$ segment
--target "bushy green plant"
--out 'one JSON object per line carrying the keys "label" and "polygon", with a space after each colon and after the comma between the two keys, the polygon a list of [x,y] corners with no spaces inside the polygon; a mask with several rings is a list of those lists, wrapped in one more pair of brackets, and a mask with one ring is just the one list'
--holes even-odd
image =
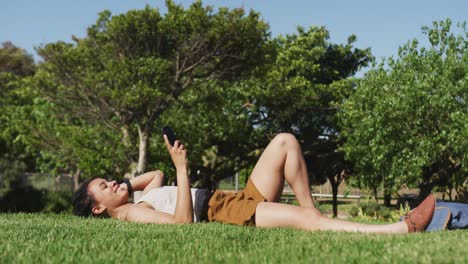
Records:
{"label": "bushy green plant", "polygon": [[11,189],[2,196],[0,198],[0,212],[40,212],[44,207],[43,201],[44,193],[43,191],[36,189],[30,186],[17,186],[16,182]]}
{"label": "bushy green plant", "polygon": [[354,162],[354,179],[360,186],[383,190],[387,198],[385,202],[390,203],[390,194],[404,184],[410,187],[420,186],[421,190],[420,198],[427,196],[433,187],[440,186],[450,190],[462,186],[468,172],[467,165],[467,125],[468,121],[466,96],[468,75],[468,29],[465,22],[453,31],[451,19],[435,22],[432,27],[423,27],[423,31],[431,45],[423,48],[416,39],[400,47],[398,55],[387,60],[366,73],[363,79],[358,82],[356,90],[343,105],[340,114],[342,125],[341,135],[345,140],[343,147],[347,159]]}
{"label": "bushy green plant", "polygon": [[69,191],[58,191],[56,192],[47,192],[44,198],[44,207],[43,211],[46,212],[50,213],[54,213],[71,212],[72,204],[71,206],[72,193]]}
{"label": "bushy green plant", "polygon": [[359,217],[370,218],[375,220],[379,220],[390,221],[394,220],[394,217],[391,209],[384,206],[380,204],[373,202],[369,202],[365,203],[359,204],[358,205],[354,207],[349,210],[349,214],[354,217]]}
{"label": "bushy green plant", "polygon": [[330,204],[324,203],[319,202],[321,201],[315,201],[315,207],[323,214],[325,214],[332,209]]}
{"label": "bushy green plant", "polygon": [[348,211],[351,216],[354,217],[358,217],[361,213],[362,215],[362,211],[359,206],[359,205],[357,206],[353,206],[355,207],[350,208],[350,210]]}

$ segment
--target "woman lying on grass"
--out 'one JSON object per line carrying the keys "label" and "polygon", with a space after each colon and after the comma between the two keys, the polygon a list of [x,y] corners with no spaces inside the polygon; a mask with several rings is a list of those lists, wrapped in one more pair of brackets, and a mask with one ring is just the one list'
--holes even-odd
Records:
{"label": "woman lying on grass", "polygon": [[[177,187],[162,186],[164,175],[159,171],[146,173],[122,184],[100,178],[96,178],[84,183],[76,193],[73,202],[75,214],[86,217],[90,215],[105,216],[132,222],[166,224],[198,222],[204,220],[242,225],[254,225],[260,227],[288,227],[306,230],[328,230],[373,233],[405,233],[422,231],[429,223],[435,210],[435,197],[431,195],[405,217],[404,221],[391,224],[379,225],[364,224],[327,218],[316,209],[310,191],[306,166],[300,146],[293,135],[283,133],[276,136],[266,148],[257,163],[244,190],[236,193],[217,191],[212,195],[209,191],[201,189],[191,189],[187,169],[187,156],[185,147],[177,140],[172,147],[164,134],[165,142],[177,172]],[[283,190],[284,180],[288,181],[294,192],[300,206],[278,203]],[[132,190],[143,190],[143,196],[133,204],[127,201]]]}

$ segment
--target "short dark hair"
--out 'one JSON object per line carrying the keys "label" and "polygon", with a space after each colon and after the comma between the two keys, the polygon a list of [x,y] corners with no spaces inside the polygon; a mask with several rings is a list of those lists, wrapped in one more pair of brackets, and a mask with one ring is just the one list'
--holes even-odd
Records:
{"label": "short dark hair", "polygon": [[90,182],[94,180],[96,178],[94,178],[84,181],[76,192],[75,192],[72,203],[73,205],[73,213],[76,215],[84,217],[88,217],[93,214],[92,213],[92,206],[94,205],[95,201],[94,197],[88,192],[88,187]]}

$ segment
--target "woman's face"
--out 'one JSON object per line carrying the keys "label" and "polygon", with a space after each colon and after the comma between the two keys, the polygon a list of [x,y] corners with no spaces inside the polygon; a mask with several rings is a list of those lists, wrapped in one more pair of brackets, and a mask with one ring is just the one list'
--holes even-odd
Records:
{"label": "woman's face", "polygon": [[128,202],[128,192],[126,188],[120,186],[115,180],[111,181],[106,180],[101,178],[96,178],[89,183],[88,187],[88,191],[93,197],[96,203],[93,207],[93,213],[98,214],[102,213],[105,209],[114,209]]}

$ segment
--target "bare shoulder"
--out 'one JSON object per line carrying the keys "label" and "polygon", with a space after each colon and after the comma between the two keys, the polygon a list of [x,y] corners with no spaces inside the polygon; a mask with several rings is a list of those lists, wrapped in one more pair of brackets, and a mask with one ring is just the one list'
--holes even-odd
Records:
{"label": "bare shoulder", "polygon": [[174,216],[166,213],[160,212],[154,209],[146,202],[135,204],[129,207],[125,219],[126,221],[144,223],[170,224],[174,223]]}

